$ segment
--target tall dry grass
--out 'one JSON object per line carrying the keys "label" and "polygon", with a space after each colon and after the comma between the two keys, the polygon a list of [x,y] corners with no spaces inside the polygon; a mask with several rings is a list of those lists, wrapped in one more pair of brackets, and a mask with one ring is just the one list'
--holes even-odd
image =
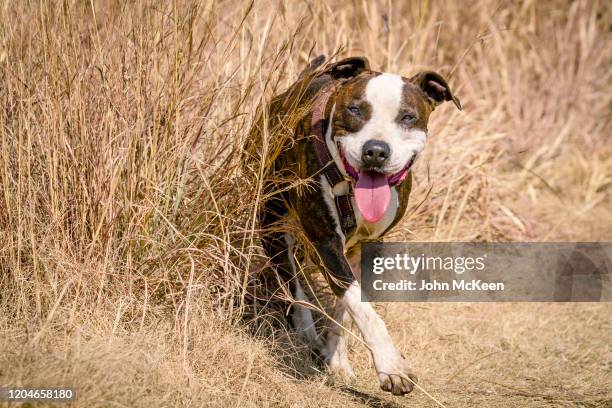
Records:
{"label": "tall dry grass", "polygon": [[[366,361],[357,365],[358,389],[325,386],[327,379],[292,334],[278,337],[276,315],[257,315],[257,325],[245,324],[246,297],[258,278],[248,273],[258,261],[256,212],[262,180],[258,172],[244,172],[239,159],[257,105],[292,82],[310,57],[318,54],[367,55],[374,68],[406,75],[431,67],[446,75],[465,107],[463,113],[443,106],[432,117],[427,153],[415,169],[415,187],[407,217],[392,235],[392,239],[518,241],[612,239],[611,195],[612,171],[609,6],[606,2],[393,2],[176,1],[3,2],[0,8],[0,384],[75,386],[79,396],[77,406],[182,406],[203,405],[296,406],[418,403],[436,405],[422,393],[400,400],[378,394]],[[405,352],[423,366],[422,385],[445,404],[598,404],[610,398],[609,349],[601,340],[610,324],[608,306],[430,306],[394,305],[387,320],[402,346],[414,345],[422,353]],[[470,389],[460,377],[475,364],[473,356],[492,348],[504,356]],[[540,361],[547,369],[536,384],[504,375],[503,366],[521,371],[521,364],[502,364],[521,356]],[[561,338],[575,339],[583,348],[569,347],[563,340],[546,341],[546,336],[517,338],[522,319]],[[560,374],[570,390],[547,383],[545,379]],[[589,316],[586,321],[566,320],[567,314]],[[461,325],[445,318],[449,313],[458,314]],[[557,353],[541,352],[544,342]],[[565,377],[568,363],[577,375]],[[273,134],[263,144],[274,148]],[[445,331],[461,341],[447,341]]]}

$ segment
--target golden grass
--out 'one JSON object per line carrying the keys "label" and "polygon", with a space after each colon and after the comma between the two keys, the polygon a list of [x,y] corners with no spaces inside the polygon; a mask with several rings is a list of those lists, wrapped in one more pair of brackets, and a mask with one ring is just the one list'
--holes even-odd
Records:
{"label": "golden grass", "polygon": [[[249,271],[260,261],[255,216],[262,178],[242,170],[239,156],[258,104],[291,83],[310,57],[318,54],[367,55],[374,68],[407,75],[429,67],[446,75],[466,108],[461,113],[445,105],[433,115],[425,158],[418,163],[408,216],[389,238],[399,240],[528,241],[612,240],[611,48],[609,44],[610,6],[605,2],[435,2],[363,1],[337,2],[109,1],[3,2],[0,11],[0,384],[74,386],[79,396],[74,406],[402,406],[437,406],[422,391],[401,399],[378,392],[370,361],[359,342],[354,342],[357,383],[345,386],[330,382],[293,335],[278,330],[278,313],[254,312],[247,294],[256,283]],[[445,406],[606,406],[612,397],[609,305],[605,304],[394,304],[380,306],[394,338],[417,369],[423,387]],[[262,141],[269,151],[275,148],[270,135]]]}

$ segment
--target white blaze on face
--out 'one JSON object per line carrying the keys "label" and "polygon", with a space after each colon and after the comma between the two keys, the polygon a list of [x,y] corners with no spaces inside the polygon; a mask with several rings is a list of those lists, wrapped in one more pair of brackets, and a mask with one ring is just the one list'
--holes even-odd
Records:
{"label": "white blaze on face", "polygon": [[405,83],[401,76],[384,73],[369,80],[365,90],[365,98],[372,108],[372,113],[371,117],[362,129],[353,134],[338,138],[346,158],[353,167],[359,169],[361,160],[363,145],[370,140],[380,140],[385,142],[390,146],[391,152],[389,160],[384,169],[387,174],[397,173],[405,168],[412,157],[422,151],[425,145],[426,135],[422,129],[406,129],[396,121],[401,107]]}

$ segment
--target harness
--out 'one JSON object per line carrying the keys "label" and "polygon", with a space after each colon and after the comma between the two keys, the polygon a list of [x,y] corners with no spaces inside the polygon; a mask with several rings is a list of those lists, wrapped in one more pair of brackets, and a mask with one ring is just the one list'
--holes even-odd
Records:
{"label": "harness", "polygon": [[[330,97],[336,89],[331,83],[321,91],[314,102],[312,111],[311,124],[311,130],[313,137],[314,148],[322,173],[330,185],[332,189],[339,183],[347,181],[336,164],[327,146],[325,139],[325,110]],[[346,237],[354,231],[356,225],[356,221],[351,200],[351,192],[352,188],[349,187],[349,194],[334,196],[336,209],[338,214],[341,228]]]}

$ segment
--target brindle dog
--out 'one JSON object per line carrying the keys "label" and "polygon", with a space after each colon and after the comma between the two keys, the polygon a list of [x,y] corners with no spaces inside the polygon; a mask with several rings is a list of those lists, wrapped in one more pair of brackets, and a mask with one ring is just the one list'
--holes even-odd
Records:
{"label": "brindle dog", "polygon": [[[384,323],[369,303],[361,302],[359,282],[360,278],[360,240],[379,238],[399,222],[405,212],[412,183],[410,169],[426,143],[428,119],[435,107],[445,101],[452,101],[461,110],[461,106],[444,78],[435,72],[422,72],[408,79],[397,75],[372,71],[366,58],[356,57],[323,66],[326,57],[321,56],[313,61],[296,82],[284,93],[275,97],[269,106],[268,125],[270,129],[286,128],[290,117],[293,139],[275,160],[272,172],[292,175],[315,182],[308,188],[290,188],[265,202],[260,215],[262,229],[277,224],[290,217],[299,224],[317,254],[312,261],[320,266],[334,294],[338,297],[333,318],[340,324],[354,321],[371,351],[381,388],[398,396],[410,392],[417,378],[402,354],[394,345]],[[330,368],[351,377],[353,373],[348,358],[344,329],[330,330],[323,343],[317,335],[310,309],[295,305],[291,310],[293,324],[312,345],[318,345],[324,360]],[[262,237],[264,248],[282,278],[287,281],[297,301],[307,299],[296,275],[296,261],[293,252],[297,241],[289,234],[271,230]],[[342,179],[332,185],[322,167],[321,158],[315,142],[317,136],[324,141],[324,145]],[[337,197],[347,197],[348,207],[340,208]],[[269,191],[279,187],[271,183],[263,189]],[[320,127],[322,134],[317,135],[316,126]],[[350,215],[341,213],[350,208]]]}

